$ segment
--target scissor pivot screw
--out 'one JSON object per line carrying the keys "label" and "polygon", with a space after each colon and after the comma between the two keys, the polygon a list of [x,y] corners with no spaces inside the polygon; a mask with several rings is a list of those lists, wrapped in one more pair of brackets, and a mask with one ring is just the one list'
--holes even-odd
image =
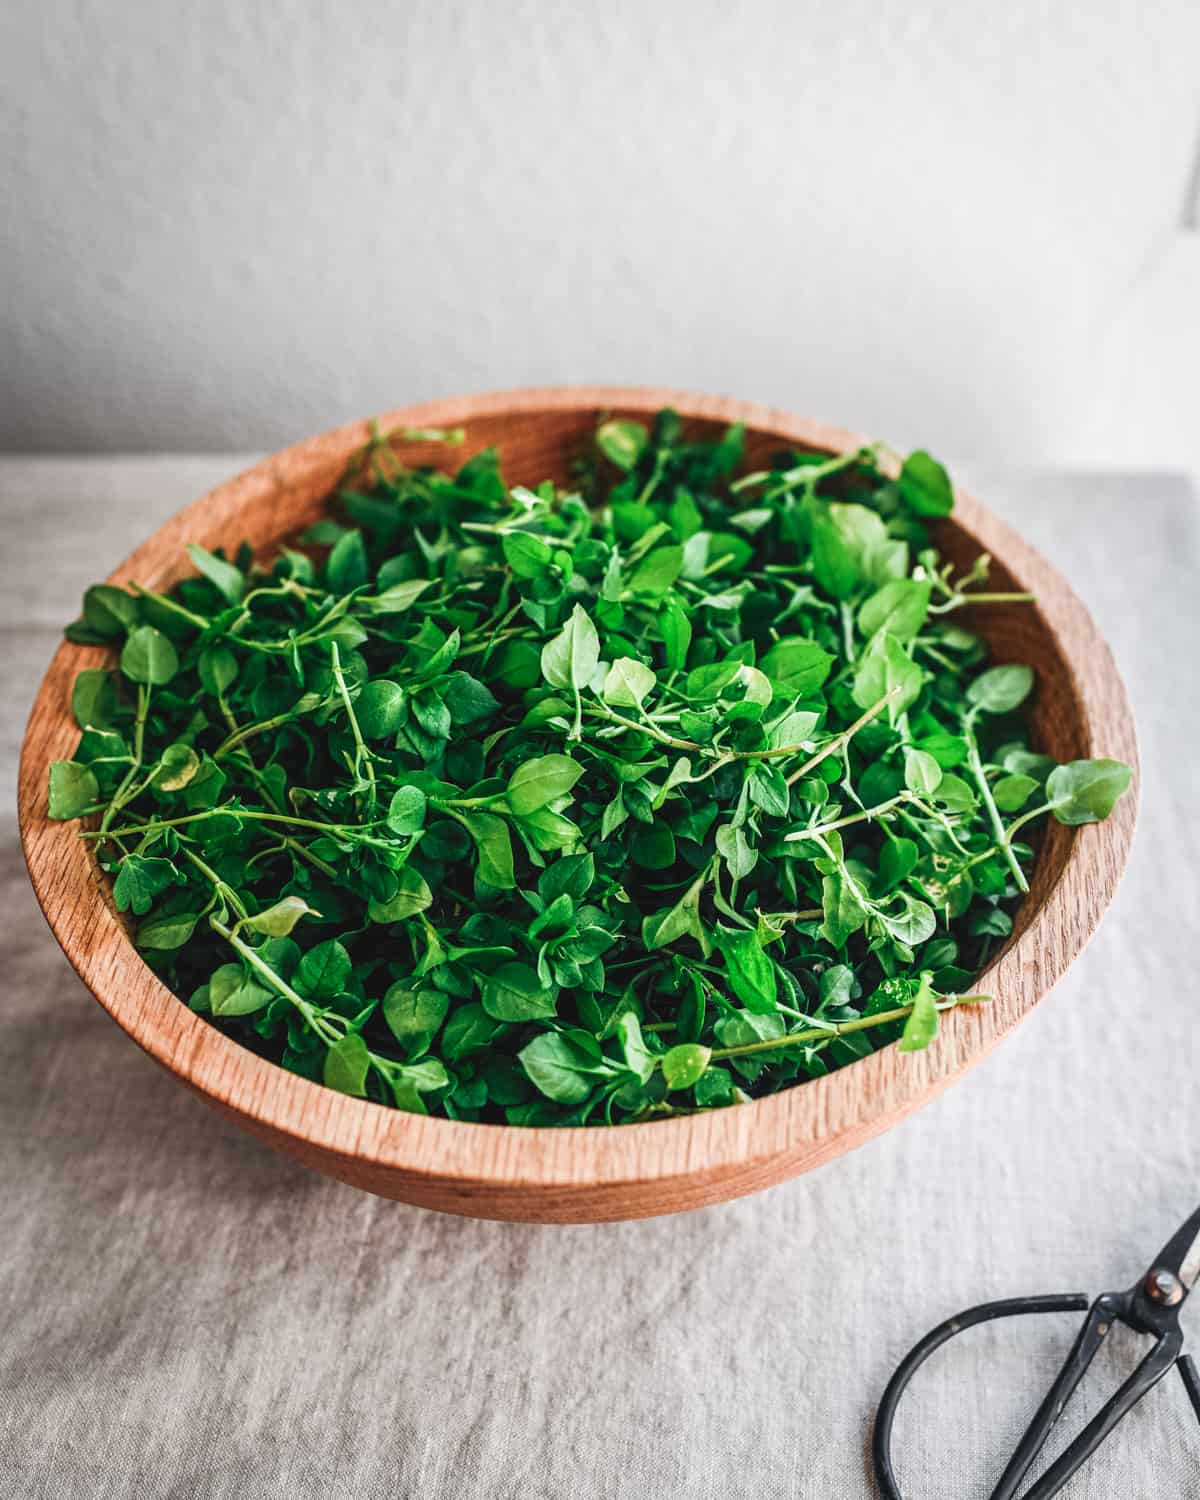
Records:
{"label": "scissor pivot screw", "polygon": [[1146,1290],[1152,1300],[1166,1306],[1174,1306],[1182,1301],[1186,1293],[1184,1285],[1170,1269],[1159,1268],[1151,1271],[1147,1277]]}

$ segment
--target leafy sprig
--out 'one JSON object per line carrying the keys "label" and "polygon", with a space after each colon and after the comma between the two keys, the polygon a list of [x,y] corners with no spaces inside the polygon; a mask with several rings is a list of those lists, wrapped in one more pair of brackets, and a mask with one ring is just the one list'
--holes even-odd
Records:
{"label": "leafy sprig", "polygon": [[[380,432],[355,459],[331,514],[268,562],[189,547],[196,573],[167,593],[97,584],[69,638],[119,651],[118,662],[81,671],[71,694],[82,737],[73,758],[50,767],[50,816],[80,819],[145,958],[194,1009],[264,1056],[327,1086],[413,1111],[529,1125],[632,1121],[741,1102],[817,1076],[897,1039],[906,1051],[926,1046],[1009,931],[1034,855],[1024,830],[1045,815],[1071,825],[1103,819],[1129,783],[1129,768],[1107,760],[1058,765],[1029,745],[1022,709],[1035,684],[1025,665],[989,666],[984,640],[955,617],[960,609],[1028,598],[987,588],[988,558],[957,578],[935,551],[928,527],[954,505],[946,471],[924,452],[910,455],[891,478],[880,446],[832,457],[788,452],[741,477],[744,433],[696,442],[668,410],[650,425],[604,421],[572,487],[507,487],[491,450],[475,454],[453,476],[405,465]],[[419,441],[461,442],[463,434],[419,432]]]}

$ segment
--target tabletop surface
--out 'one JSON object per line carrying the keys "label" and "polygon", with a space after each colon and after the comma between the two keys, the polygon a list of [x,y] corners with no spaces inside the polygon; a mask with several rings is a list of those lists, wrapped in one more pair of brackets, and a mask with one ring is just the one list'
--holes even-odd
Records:
{"label": "tabletop surface", "polygon": [[[1195,491],[1181,476],[959,475],[1065,571],[1110,639],[1136,708],[1143,755],[1143,811],[1128,875],[1095,941],[1057,991],[991,1060],[906,1124],[849,1157],[756,1197],[666,1220],[562,1228],[461,1221],[377,1199],[311,1174],[253,1141],[155,1067],[87,996],[40,918],[16,843],[15,762],[35,687],[80,594],[183,503],[242,466],[235,457],[0,461],[0,689],[0,921],[5,957],[0,1077],[0,1497],[343,1500],[630,1500],[634,1497],[870,1497],[869,1420],[889,1372],[918,1335],[954,1311],[990,1297],[1126,1286],[1200,1196],[1194,945],[1200,932],[1200,711],[1194,653],[1200,641],[1200,512]],[[921,1372],[896,1425],[897,1465],[911,1500],[961,1500],[986,1493],[1069,1344],[1076,1320],[1059,1317],[972,1331]],[[1072,1500],[1195,1495],[1200,1434],[1174,1375],[1153,1393],[1066,1494]],[[1130,1337],[1097,1361],[1073,1418],[1103,1397],[1140,1351]],[[1200,1345],[1200,1309],[1186,1308],[1184,1325]]]}

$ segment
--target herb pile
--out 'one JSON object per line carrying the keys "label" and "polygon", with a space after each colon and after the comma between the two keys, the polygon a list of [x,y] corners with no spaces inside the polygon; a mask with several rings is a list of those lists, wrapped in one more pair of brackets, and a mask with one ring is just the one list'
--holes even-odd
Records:
{"label": "herb pile", "polygon": [[268,563],[189,548],[197,572],[169,593],[95,585],[68,637],[119,649],[119,666],[81,671],[71,701],[83,735],[73,759],[50,767],[50,817],[81,819],[144,958],[187,1003],[248,1047],[313,1081],[411,1111],[523,1125],[625,1122],[731,1104],[813,1078],[893,1041],[920,1049],[1006,936],[1033,857],[1025,830],[1046,813],[1069,825],[1104,819],[1130,781],[1129,768],[1108,760],[1059,765],[1030,747],[1020,709],[1035,685],[1026,665],[989,666],[984,641],[960,624],[960,608],[1028,597],[987,590],[987,558],[958,578],[931,547],[926,523],[953,508],[945,470],[919,451],[887,478],[878,446],[835,457],[787,452],[764,470],[743,474],[743,432],[691,442],[673,411],[653,422],[605,421],[570,487],[507,488],[491,450],[474,455],[454,475],[405,468],[382,437],[359,456],[329,517]]}

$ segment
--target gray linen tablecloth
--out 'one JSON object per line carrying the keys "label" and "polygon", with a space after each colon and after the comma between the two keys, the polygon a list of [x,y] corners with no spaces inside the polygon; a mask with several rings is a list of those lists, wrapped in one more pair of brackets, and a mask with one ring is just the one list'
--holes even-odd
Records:
{"label": "gray linen tablecloth", "polygon": [[[1144,811],[1130,873],[1096,941],[1055,995],[992,1060],[915,1119],[852,1156],[758,1197],[672,1219],[595,1227],[548,1228],[454,1220],[379,1200],[308,1173],[247,1138],[153,1066],[84,993],[41,920],[4,812],[0,1092],[0,1493],[7,1497],[109,1497],[487,1500],[873,1496],[866,1453],[872,1412],[888,1373],[916,1336],[954,1310],[987,1297],[1125,1285],[1200,1195],[1200,1108],[1196,1080],[1200,559],[1196,495],[1181,478],[975,475],[976,489],[1064,568],[1111,638],[1138,711],[1144,759]],[[80,590],[188,499],[238,466],[213,458],[0,463],[3,556],[0,748],[7,809],[28,702]],[[982,1495],[1070,1339],[1073,1319],[1055,1318],[969,1334],[922,1374],[897,1430],[903,1475],[915,1500]],[[1200,1433],[1172,1376],[1070,1490],[1072,1500],[1200,1494]]]}

